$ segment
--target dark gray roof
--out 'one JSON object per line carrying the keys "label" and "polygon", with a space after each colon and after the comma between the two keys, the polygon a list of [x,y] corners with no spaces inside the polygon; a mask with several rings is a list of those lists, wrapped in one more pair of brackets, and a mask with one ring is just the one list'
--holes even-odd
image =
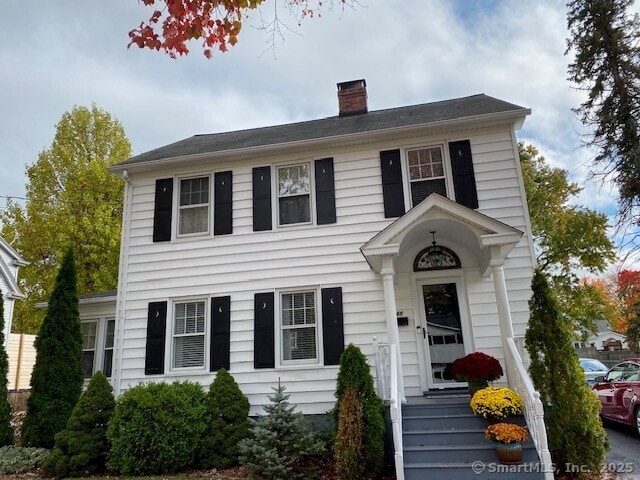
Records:
{"label": "dark gray roof", "polygon": [[336,116],[323,119],[222,133],[197,135],[150,151],[130,158],[118,165],[124,166],[167,158],[227,151],[255,147],[283,144],[293,142],[384,130],[401,127],[429,124],[471,117],[511,112],[525,115],[529,113],[528,109],[482,94],[473,96],[431,103],[374,111],[365,114],[343,117]]}
{"label": "dark gray roof", "polygon": [[95,299],[116,297],[117,293],[117,290],[112,290],[110,291],[106,291],[102,292],[79,295],[78,298],[80,301],[85,300]]}

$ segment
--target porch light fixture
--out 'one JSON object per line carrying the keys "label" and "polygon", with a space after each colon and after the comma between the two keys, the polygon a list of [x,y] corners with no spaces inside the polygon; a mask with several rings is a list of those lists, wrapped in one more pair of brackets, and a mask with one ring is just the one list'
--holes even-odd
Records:
{"label": "porch light fixture", "polygon": [[439,270],[443,269],[460,268],[461,265],[458,256],[448,248],[437,245],[435,238],[436,231],[429,231],[432,235],[432,245],[421,251],[416,257],[414,263],[414,271]]}

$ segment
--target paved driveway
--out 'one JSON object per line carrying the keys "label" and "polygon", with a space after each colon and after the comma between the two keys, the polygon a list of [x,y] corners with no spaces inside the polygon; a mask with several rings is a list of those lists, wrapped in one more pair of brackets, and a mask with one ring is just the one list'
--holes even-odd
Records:
{"label": "paved driveway", "polygon": [[640,437],[629,427],[615,425],[608,422],[605,426],[611,446],[611,449],[607,456],[608,468],[617,472],[617,479],[622,480],[640,480]]}

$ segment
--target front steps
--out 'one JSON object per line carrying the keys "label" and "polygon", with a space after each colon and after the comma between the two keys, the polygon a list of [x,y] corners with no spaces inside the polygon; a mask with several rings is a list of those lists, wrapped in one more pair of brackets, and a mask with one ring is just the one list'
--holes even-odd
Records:
{"label": "front steps", "polygon": [[[488,423],[484,418],[474,415],[469,406],[469,395],[458,396],[441,396],[433,398],[409,398],[408,403],[402,404],[404,472],[406,480],[481,480],[490,479],[494,480],[520,478],[527,480],[542,480],[544,477],[535,447],[530,439],[524,446],[523,464],[518,466],[499,465],[493,442],[485,438],[484,431]],[[509,418],[510,422],[525,425],[524,417]]]}

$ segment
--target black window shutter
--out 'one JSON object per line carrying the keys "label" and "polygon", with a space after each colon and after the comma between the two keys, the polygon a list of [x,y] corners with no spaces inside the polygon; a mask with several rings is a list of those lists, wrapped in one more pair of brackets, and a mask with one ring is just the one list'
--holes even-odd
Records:
{"label": "black window shutter", "polygon": [[469,140],[464,140],[449,143],[449,150],[450,154],[453,178],[456,201],[460,204],[472,209],[478,208],[478,200],[477,193],[470,142]]}
{"label": "black window shutter", "polygon": [[253,230],[257,231],[272,230],[271,189],[270,166],[253,168]]}
{"label": "black window shutter", "polygon": [[214,199],[214,235],[231,234],[232,232],[232,171],[215,172]]}
{"label": "black window shutter", "polygon": [[173,178],[156,180],[154,212],[153,237],[153,242],[171,241],[172,200],[173,192]]}
{"label": "black window shutter", "polygon": [[338,365],[344,348],[343,310],[342,297],[342,288],[340,287],[322,289],[322,314],[324,361],[324,365]]}
{"label": "black window shutter", "polygon": [[402,216],[405,213],[401,163],[400,156],[400,150],[380,151],[381,168],[382,174],[383,198],[384,202],[385,218],[396,217]]}
{"label": "black window shutter", "polygon": [[147,336],[146,341],[145,370],[145,375],[155,375],[164,373],[165,341],[166,331],[167,301],[149,303],[148,308]]}
{"label": "black window shutter", "polygon": [[335,190],[334,177],[333,158],[326,158],[315,161],[315,175],[316,197],[317,221],[317,225],[336,223]]}
{"label": "black window shutter", "polygon": [[254,366],[256,369],[267,368],[275,368],[274,331],[274,292],[267,293],[257,293],[254,297]]}
{"label": "black window shutter", "polygon": [[224,296],[222,297],[216,297],[212,298],[211,307],[211,330],[210,353],[210,371],[216,371],[221,368],[230,369],[230,296]]}

